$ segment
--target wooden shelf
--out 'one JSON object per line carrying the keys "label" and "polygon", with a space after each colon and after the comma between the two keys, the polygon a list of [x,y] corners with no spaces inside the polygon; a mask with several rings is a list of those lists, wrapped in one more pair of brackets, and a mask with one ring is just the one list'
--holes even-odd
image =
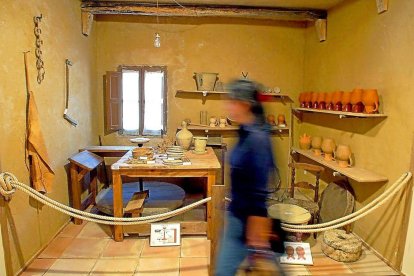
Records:
{"label": "wooden shelf", "polygon": [[[232,131],[237,131],[239,128],[239,126],[227,126],[223,128],[219,127],[209,127],[197,126],[189,125],[191,126],[187,126],[187,129],[191,131],[192,130],[196,130],[208,132],[213,131],[221,132]],[[281,127],[273,126],[271,130],[274,132],[279,131],[277,132],[289,131],[289,128],[287,127]],[[176,128],[180,130],[183,128],[180,126]]]}
{"label": "wooden shelf", "polygon": [[337,111],[323,110],[307,108],[293,108],[293,110],[295,114],[304,112],[319,113],[335,115],[338,115],[340,119],[341,118],[355,117],[358,118],[385,118],[388,116],[384,114],[371,114],[359,113],[347,112]]}
{"label": "wooden shelf", "polygon": [[[220,95],[225,94],[229,94],[229,92],[227,91],[208,91],[188,90],[177,90],[176,92],[176,96],[178,94],[200,94],[203,96],[207,96],[210,94],[218,94]],[[283,100],[286,99],[289,101],[292,101],[288,94],[274,93],[262,93],[262,96],[264,96],[266,101],[267,100],[275,99],[279,98]]]}
{"label": "wooden shelf", "polygon": [[297,153],[306,157],[324,166],[334,170],[334,175],[336,175],[335,172],[361,183],[368,182],[384,182],[388,181],[388,178],[382,175],[360,168],[356,167],[351,167],[345,168],[339,167],[335,161],[329,161],[325,160],[323,156],[315,156],[311,150],[305,150],[293,148],[291,150],[292,153]]}

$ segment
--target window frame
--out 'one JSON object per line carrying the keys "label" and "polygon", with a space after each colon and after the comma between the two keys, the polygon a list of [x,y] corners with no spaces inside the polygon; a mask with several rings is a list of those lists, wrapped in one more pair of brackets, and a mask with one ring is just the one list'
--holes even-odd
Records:
{"label": "window frame", "polygon": [[[118,70],[122,75],[124,71],[134,71],[139,72],[139,85],[138,83],[139,91],[139,129],[136,131],[129,131],[122,128],[119,132],[123,135],[140,136],[155,136],[159,137],[166,133],[167,127],[167,97],[168,93],[167,80],[167,66],[157,65],[119,65]],[[162,93],[163,95],[162,126],[161,133],[144,133],[145,107],[145,72],[156,72],[160,71],[164,73],[163,89]]]}

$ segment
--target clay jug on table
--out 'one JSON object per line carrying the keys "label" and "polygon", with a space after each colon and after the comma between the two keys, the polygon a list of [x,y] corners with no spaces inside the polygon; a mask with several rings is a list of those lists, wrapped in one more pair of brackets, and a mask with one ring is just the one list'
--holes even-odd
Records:
{"label": "clay jug on table", "polygon": [[363,91],[362,89],[356,88],[351,93],[350,102],[352,106],[352,112],[354,112],[358,113],[363,111],[362,97]]}
{"label": "clay jug on table", "polygon": [[324,159],[328,161],[334,160],[333,159],[333,152],[334,152],[336,147],[335,142],[332,138],[324,138],[321,146],[322,150],[324,153]]}
{"label": "clay jug on table", "polygon": [[311,145],[311,136],[307,135],[305,132],[304,134],[300,136],[299,141],[299,145],[300,149],[309,150]]}
{"label": "clay jug on table", "polygon": [[351,92],[344,92],[342,95],[341,103],[342,105],[342,111],[347,112],[351,112],[352,108],[350,101],[351,99]]}
{"label": "clay jug on table", "polygon": [[376,113],[378,112],[379,100],[378,94],[376,89],[365,89],[363,92],[362,97],[362,101],[364,105],[364,113],[373,114],[371,113]]}
{"label": "clay jug on table", "polygon": [[332,102],[334,106],[335,107],[333,107],[335,111],[340,111],[342,110],[342,106],[341,102],[343,93],[343,91],[336,91],[335,93],[334,91],[332,98]]}
{"label": "clay jug on table", "polygon": [[177,132],[176,137],[177,144],[183,148],[185,150],[189,150],[190,147],[192,142],[193,136],[193,135],[187,128],[187,124],[184,120],[181,125],[182,127],[182,129],[181,130]]}
{"label": "clay jug on table", "polygon": [[312,152],[313,150],[314,155],[319,156],[321,155],[321,149],[322,141],[322,137],[318,136],[316,136],[311,139]]}
{"label": "clay jug on table", "polygon": [[348,145],[344,145],[340,144],[341,145],[338,145],[336,150],[335,153],[335,158],[340,168],[341,167],[343,168],[348,167],[353,165],[353,163],[351,157],[352,152],[351,151],[350,147]]}

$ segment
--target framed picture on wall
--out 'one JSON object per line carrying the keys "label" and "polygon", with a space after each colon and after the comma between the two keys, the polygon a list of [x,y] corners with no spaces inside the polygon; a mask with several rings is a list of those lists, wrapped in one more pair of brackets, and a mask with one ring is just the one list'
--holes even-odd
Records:
{"label": "framed picture on wall", "polygon": [[166,223],[164,224],[151,224],[150,246],[169,246],[180,245],[180,224],[178,223]]}
{"label": "framed picture on wall", "polygon": [[310,248],[310,244],[308,243],[296,242],[284,242],[284,247],[285,249],[283,254],[280,258],[280,263],[296,264],[307,265],[313,265],[313,261]]}

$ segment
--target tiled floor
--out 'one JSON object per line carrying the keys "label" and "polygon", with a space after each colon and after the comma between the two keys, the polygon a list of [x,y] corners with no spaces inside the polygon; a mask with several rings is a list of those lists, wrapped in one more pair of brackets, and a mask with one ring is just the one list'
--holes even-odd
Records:
{"label": "tiled floor", "polygon": [[[196,276],[208,275],[209,253],[210,242],[204,237],[182,237],[181,246],[165,247],[149,247],[148,238],[133,236],[126,237],[123,242],[114,242],[110,237],[110,228],[92,223],[85,223],[79,226],[70,223],[62,231],[29,266],[21,275],[113,275],[129,275]],[[365,249],[359,261],[347,264],[335,261],[327,257],[322,253],[319,241],[310,237],[305,241],[310,243],[314,262],[314,266],[290,265],[282,265],[287,275],[338,275],[347,274],[370,275],[399,275],[371,252]]]}

